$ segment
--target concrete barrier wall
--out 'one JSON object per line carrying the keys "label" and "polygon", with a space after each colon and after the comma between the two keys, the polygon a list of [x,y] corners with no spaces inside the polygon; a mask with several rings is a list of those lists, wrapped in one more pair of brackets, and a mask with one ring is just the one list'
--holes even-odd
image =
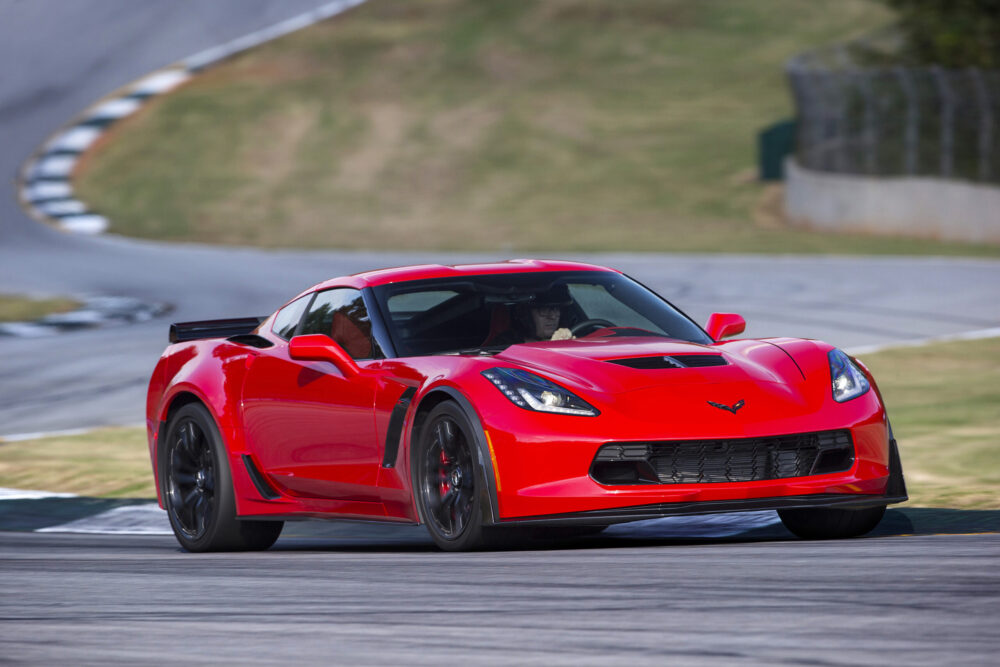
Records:
{"label": "concrete barrier wall", "polygon": [[828,231],[845,231],[930,238],[955,241],[1000,243],[1000,187],[926,177],[883,177],[851,175],[807,170],[798,165],[792,157],[785,162],[785,205],[787,217],[795,224]]}

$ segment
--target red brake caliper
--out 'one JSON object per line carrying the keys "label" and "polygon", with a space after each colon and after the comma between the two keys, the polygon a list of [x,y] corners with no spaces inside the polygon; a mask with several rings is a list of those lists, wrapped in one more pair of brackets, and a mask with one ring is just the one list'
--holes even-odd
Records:
{"label": "red brake caliper", "polygon": [[442,448],[440,454],[439,483],[439,493],[441,498],[443,499],[450,489],[450,485],[447,473],[448,458]]}

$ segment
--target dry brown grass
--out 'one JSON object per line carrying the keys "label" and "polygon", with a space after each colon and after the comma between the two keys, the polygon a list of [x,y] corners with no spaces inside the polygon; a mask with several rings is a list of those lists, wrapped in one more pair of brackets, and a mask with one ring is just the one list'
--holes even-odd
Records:
{"label": "dry brown grass", "polygon": [[1000,337],[978,341],[957,342],[909,349],[891,350],[861,358],[872,370],[883,394],[899,445],[912,505],[972,509],[1000,509]]}
{"label": "dry brown grass", "polygon": [[51,314],[68,312],[80,307],[81,303],[67,298],[34,298],[16,295],[0,295],[0,322],[33,321]]}
{"label": "dry brown grass", "polygon": [[58,436],[20,442],[0,443],[0,486],[106,497],[155,497],[155,489],[145,433],[143,428],[105,428],[79,435]]}
{"label": "dry brown grass", "polygon": [[753,212],[763,186],[754,179],[757,131],[792,112],[782,65],[796,51],[861,34],[890,20],[886,8],[869,0],[845,0],[834,5],[793,0],[691,2],[687,0],[558,0],[511,2],[424,0],[418,3],[375,2],[246,53],[204,73],[116,127],[82,162],[75,179],[82,199],[111,218],[114,231],[142,237],[275,247],[405,248],[434,250],[477,249],[498,252],[590,250],[1000,254],[1000,247],[824,234],[788,227],[778,215],[756,225]]}

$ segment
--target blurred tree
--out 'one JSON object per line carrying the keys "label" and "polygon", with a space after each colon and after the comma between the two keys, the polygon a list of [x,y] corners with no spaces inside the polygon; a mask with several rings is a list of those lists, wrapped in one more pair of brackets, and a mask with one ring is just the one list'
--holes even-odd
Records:
{"label": "blurred tree", "polygon": [[898,12],[905,42],[903,57],[914,64],[936,64],[951,68],[976,67],[994,69],[1000,69],[1000,0],[882,0]]}

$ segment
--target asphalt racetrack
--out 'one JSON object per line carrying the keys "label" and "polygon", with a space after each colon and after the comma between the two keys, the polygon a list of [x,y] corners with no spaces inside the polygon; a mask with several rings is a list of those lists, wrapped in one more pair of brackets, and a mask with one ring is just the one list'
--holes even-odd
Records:
{"label": "asphalt racetrack", "polygon": [[[966,519],[913,528],[914,511],[900,510],[868,539],[813,543],[797,541],[777,526],[734,538],[684,538],[628,526],[604,537],[485,553],[447,554],[434,551],[421,528],[343,524],[294,524],[269,553],[195,555],[180,552],[173,538],[18,532],[0,532],[0,663],[159,663],[572,664],[996,664],[1000,613],[1000,524]],[[318,253],[182,246],[68,235],[31,220],[21,211],[12,185],[22,164],[55,130],[101,96],[162,66],[321,4],[318,0],[219,0],[178,4],[171,0],[0,0],[0,171],[6,193],[0,192],[0,291],[131,297],[174,306],[172,315],[151,322],[34,339],[0,337],[0,435],[142,421],[144,387],[173,320],[266,314],[303,288],[334,275],[391,265],[501,257],[328,252]],[[1000,327],[1000,262],[959,259],[600,255],[583,258],[621,268],[660,292],[702,322],[713,310],[741,312],[749,320],[748,334],[818,337],[848,348]]]}
{"label": "asphalt racetrack", "polygon": [[995,665],[1000,604],[1000,535],[881,537],[825,542],[763,537],[739,541],[594,539],[506,551],[454,555],[434,551],[419,529],[356,530],[355,537],[286,539],[264,554],[191,555],[179,551],[172,538],[43,535],[7,533],[0,539],[0,650],[5,661],[43,663],[335,664],[740,665]]}

